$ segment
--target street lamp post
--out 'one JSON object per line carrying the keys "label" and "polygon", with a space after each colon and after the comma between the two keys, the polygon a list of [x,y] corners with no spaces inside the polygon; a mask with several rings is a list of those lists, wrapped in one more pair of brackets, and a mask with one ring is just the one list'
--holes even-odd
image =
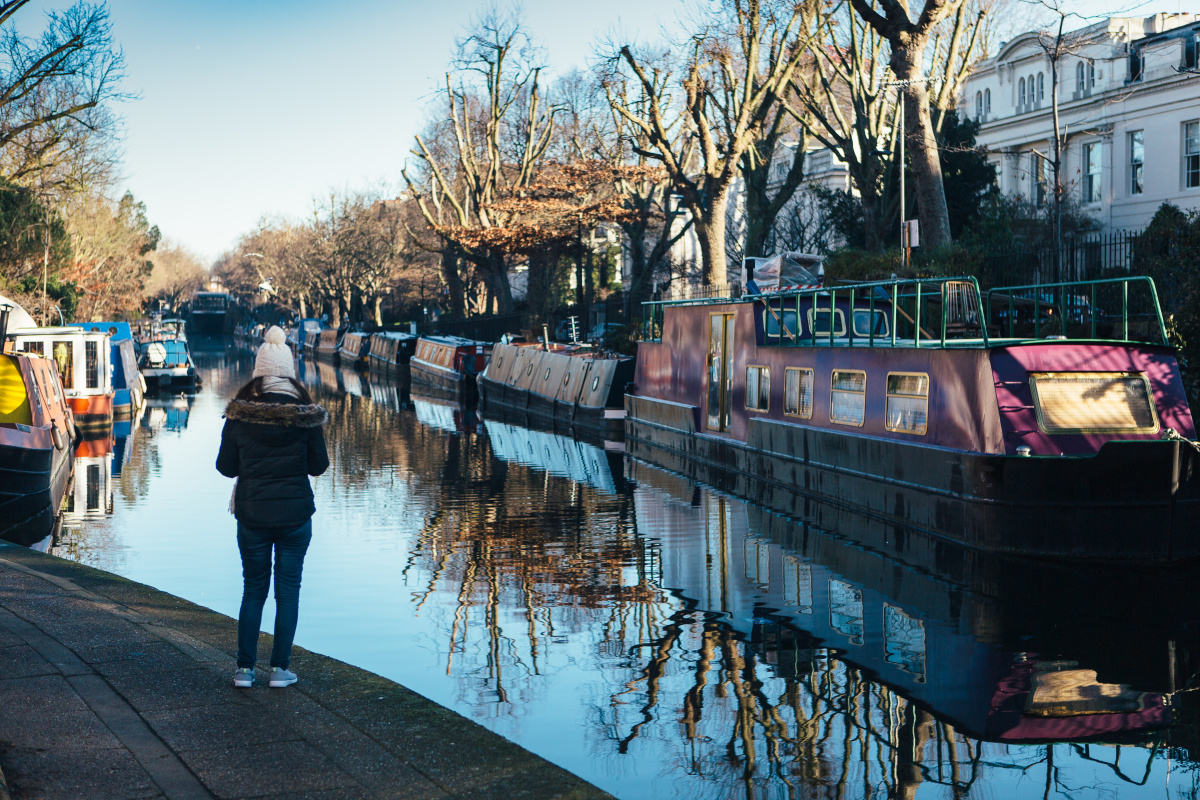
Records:
{"label": "street lamp post", "polygon": [[906,218],[905,158],[906,152],[905,116],[904,89],[914,84],[925,83],[927,79],[908,79],[885,82],[884,86],[897,86],[897,100],[899,107],[899,137],[898,141],[899,161],[900,206],[899,208],[902,265],[906,270],[909,264],[910,240],[910,232]]}

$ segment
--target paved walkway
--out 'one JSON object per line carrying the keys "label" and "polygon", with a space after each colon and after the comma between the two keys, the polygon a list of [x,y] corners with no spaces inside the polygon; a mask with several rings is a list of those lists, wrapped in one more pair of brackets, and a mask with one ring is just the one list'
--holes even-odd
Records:
{"label": "paved walkway", "polygon": [[[356,800],[368,798],[597,798],[609,796],[574,776],[464,718],[392,682],[337,661],[295,648],[293,662],[302,682],[286,689],[267,689],[261,681],[250,691],[231,688],[236,621],[156,590],[75,563],[0,543],[0,771],[0,800],[10,791],[12,800],[75,800],[141,798],[268,798],[298,800]],[[270,638],[264,634],[260,652],[270,652]]]}

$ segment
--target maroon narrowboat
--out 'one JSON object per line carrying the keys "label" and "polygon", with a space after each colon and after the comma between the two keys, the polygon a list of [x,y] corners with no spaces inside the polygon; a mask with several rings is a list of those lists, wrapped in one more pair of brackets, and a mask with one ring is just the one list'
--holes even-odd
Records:
{"label": "maroon narrowboat", "polygon": [[647,303],[633,389],[627,397],[626,444],[632,454],[723,485],[732,482],[780,507],[782,493],[816,497],[984,550],[1088,560],[1176,561],[1200,556],[1200,454],[1175,350],[1168,342],[1153,282],[1144,277],[994,289],[983,298],[973,277],[864,283],[725,298]]}
{"label": "maroon narrowboat", "polygon": [[475,377],[486,369],[493,345],[487,343],[454,336],[423,336],[418,339],[415,353],[410,360],[411,381],[415,384],[423,384],[438,390],[450,398],[463,402],[473,401],[477,390]]}

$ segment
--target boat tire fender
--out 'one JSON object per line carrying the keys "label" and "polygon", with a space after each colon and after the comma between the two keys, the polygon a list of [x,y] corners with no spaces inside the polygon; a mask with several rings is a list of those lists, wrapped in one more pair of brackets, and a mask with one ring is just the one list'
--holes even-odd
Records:
{"label": "boat tire fender", "polygon": [[55,448],[60,451],[64,450],[66,446],[66,439],[63,433],[57,425],[51,425],[51,437]]}

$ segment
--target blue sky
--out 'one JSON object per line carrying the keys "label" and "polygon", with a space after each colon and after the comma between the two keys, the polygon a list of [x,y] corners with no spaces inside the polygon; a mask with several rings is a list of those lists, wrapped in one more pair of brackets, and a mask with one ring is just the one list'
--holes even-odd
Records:
{"label": "blue sky", "polygon": [[[427,116],[426,105],[448,63],[455,39],[483,3],[463,0],[344,0],[334,3],[305,0],[111,0],[110,9],[116,37],[128,61],[126,89],[141,96],[121,106],[126,126],[123,186],[147,203],[149,216],[169,238],[211,262],[266,215],[304,216],[315,198],[331,191],[385,182],[396,187],[413,137]],[[549,65],[558,72],[586,65],[598,36],[617,28],[645,39],[655,37],[663,24],[673,22],[684,0],[526,0],[523,5],[529,31],[546,49]],[[42,23],[33,3],[15,19],[22,32],[33,33]],[[1079,4],[1085,14],[1124,10],[1127,6],[1092,2]],[[1179,10],[1179,0],[1138,7],[1136,14]],[[68,3],[47,0],[45,6],[62,7]]]}

